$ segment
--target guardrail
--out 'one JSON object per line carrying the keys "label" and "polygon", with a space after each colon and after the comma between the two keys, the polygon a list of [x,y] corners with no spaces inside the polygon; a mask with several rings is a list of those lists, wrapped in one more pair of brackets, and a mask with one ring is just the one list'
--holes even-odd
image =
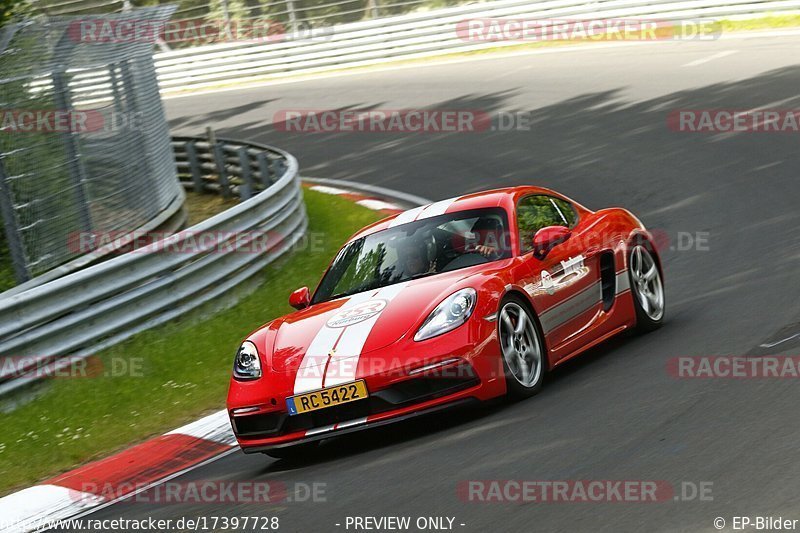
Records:
{"label": "guardrail", "polygon": [[[219,296],[235,298],[243,295],[230,292],[292,247],[306,233],[307,221],[296,159],[288,153],[271,147],[222,139],[173,138],[178,175],[186,187],[242,197],[241,203],[192,227],[144,247],[18,294],[0,297],[0,364],[0,396],[55,372],[135,334],[179,316]],[[200,239],[200,235],[214,235],[214,240]],[[251,244],[259,238],[257,254]]]}
{"label": "guardrail", "polygon": [[207,138],[173,137],[172,145],[175,156],[179,179],[185,188],[198,192],[216,192],[227,198],[238,195],[241,200],[247,200],[270,186],[287,170],[287,164],[284,158],[268,151],[269,148],[258,145],[238,143],[222,139],[216,139],[210,130]]}
{"label": "guardrail", "polygon": [[593,2],[582,0],[552,0],[532,3],[528,0],[497,0],[323,28],[321,32],[307,39],[265,43],[232,43],[203,46],[155,54],[157,74],[162,92],[178,91],[190,88],[201,88],[225,83],[246,81],[289,72],[308,73],[375,64],[401,59],[408,59],[506,46],[520,45],[520,42],[468,42],[457,34],[457,24],[469,18],[582,19],[649,18],[660,20],[726,18],[800,10],[800,0],[755,1],[751,0],[700,0],[678,1],[630,0],[604,0]]}
{"label": "guardrail", "polygon": [[[518,41],[473,42],[458,35],[458,24],[468,19],[500,18],[594,20],[637,18],[663,21],[738,18],[778,13],[800,13],[800,0],[598,0],[549,0],[533,3],[528,0],[495,0],[314,29],[304,39],[288,33],[283,39],[271,35],[269,42],[234,42],[200,46],[159,53],[154,55],[157,77],[162,93],[204,88],[270,78],[289,73],[310,73],[377,64],[403,59],[410,59],[493,48],[520,45]],[[70,88],[81,95],[82,103],[97,102],[113,98],[113,83],[106,72],[83,70],[72,73]],[[46,89],[50,82],[43,80],[31,84],[31,91]],[[133,19],[137,16],[134,11],[119,15]]]}

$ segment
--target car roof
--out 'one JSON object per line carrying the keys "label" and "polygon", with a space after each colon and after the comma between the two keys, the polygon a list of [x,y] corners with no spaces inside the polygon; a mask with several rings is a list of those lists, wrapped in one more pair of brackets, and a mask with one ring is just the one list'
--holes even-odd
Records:
{"label": "car roof", "polygon": [[436,202],[423,206],[414,208],[379,221],[364,228],[351,237],[350,241],[405,223],[442,214],[484,208],[501,207],[511,210],[520,196],[530,194],[550,194],[560,197],[564,196],[542,187],[526,186],[513,187],[489,190],[460,196]]}

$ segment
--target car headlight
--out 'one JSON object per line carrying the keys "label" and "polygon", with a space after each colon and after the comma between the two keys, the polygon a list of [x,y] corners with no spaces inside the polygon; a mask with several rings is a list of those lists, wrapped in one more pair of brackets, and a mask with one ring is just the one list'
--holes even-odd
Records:
{"label": "car headlight", "polygon": [[236,353],[233,370],[233,374],[235,378],[245,380],[256,379],[262,376],[261,364],[258,352],[255,345],[249,341],[244,341]]}
{"label": "car headlight", "polygon": [[468,288],[456,292],[448,297],[440,304],[434,310],[424,322],[414,337],[415,342],[425,340],[453,330],[467,321],[474,310],[477,299],[476,289]]}

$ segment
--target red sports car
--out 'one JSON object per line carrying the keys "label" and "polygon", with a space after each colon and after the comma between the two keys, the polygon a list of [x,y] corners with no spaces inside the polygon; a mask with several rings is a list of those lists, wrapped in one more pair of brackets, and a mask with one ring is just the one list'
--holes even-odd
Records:
{"label": "red sports car", "polygon": [[270,322],[248,336],[237,352],[227,402],[234,432],[244,452],[262,452],[275,457],[288,457],[311,448],[322,439],[411,417],[467,402],[507,395],[520,398],[539,392],[545,372],[627,329],[652,330],[663,322],[665,303],[662,266],[651,235],[634,215],[619,207],[594,212],[555,191],[525,186],[472,194],[416,208],[373,224],[356,234],[339,251],[312,296],[307,287],[292,293],[290,303],[298,311]]}

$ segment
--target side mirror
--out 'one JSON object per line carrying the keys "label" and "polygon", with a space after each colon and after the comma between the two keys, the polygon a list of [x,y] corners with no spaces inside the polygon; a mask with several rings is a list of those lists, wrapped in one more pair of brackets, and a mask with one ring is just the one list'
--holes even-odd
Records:
{"label": "side mirror", "polygon": [[571,230],[564,226],[548,226],[538,230],[533,239],[533,255],[539,259],[543,259],[553,248],[569,239],[571,235]]}
{"label": "side mirror", "polygon": [[298,310],[304,309],[310,306],[310,292],[308,287],[303,287],[291,293],[289,300],[289,304],[294,308]]}

